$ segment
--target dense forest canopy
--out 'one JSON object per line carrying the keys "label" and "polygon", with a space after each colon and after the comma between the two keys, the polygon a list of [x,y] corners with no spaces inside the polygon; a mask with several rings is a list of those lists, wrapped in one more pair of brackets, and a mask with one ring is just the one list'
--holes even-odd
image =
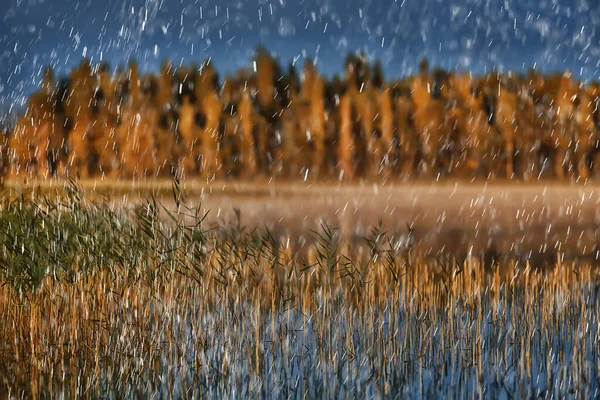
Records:
{"label": "dense forest canopy", "polygon": [[500,73],[495,71],[480,77],[433,68],[423,58],[418,74],[387,82],[380,63],[369,63],[363,54],[348,54],[343,75],[325,79],[309,58],[306,63],[283,66],[263,47],[258,48],[251,66],[221,78],[209,59],[200,65],[175,66],[165,61],[158,74],[141,74],[135,61],[113,73],[107,63],[93,64],[85,58],[67,77],[56,79],[51,68],[45,69],[39,90],[30,97],[27,109],[2,139],[2,172],[13,177],[107,177],[119,179],[162,177],[247,178],[259,176],[279,176],[287,178],[366,178],[463,177],[536,179],[543,176],[559,178],[586,178],[598,175],[600,85],[581,83],[568,72],[543,75],[532,68],[528,74]]}

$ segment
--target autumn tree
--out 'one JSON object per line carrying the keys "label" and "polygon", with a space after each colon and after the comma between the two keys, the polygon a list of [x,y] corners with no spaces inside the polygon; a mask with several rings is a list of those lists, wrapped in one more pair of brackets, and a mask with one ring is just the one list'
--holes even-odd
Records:
{"label": "autumn tree", "polygon": [[597,131],[593,115],[595,106],[591,98],[584,88],[579,86],[577,96],[574,100],[575,106],[573,118],[575,125],[575,140],[577,145],[573,146],[575,159],[575,165],[577,176],[585,179],[589,177],[591,172],[589,160],[596,148],[598,139]]}
{"label": "autumn tree", "polygon": [[289,100],[286,95],[285,83],[278,63],[262,46],[258,48],[254,63],[256,73],[252,82],[253,90],[252,94],[259,113],[255,116],[256,122],[260,125],[268,124],[270,127],[266,129],[255,129],[255,140],[259,147],[266,146],[266,151],[261,154],[266,154],[266,167],[272,173],[279,174],[283,172],[283,146],[294,140],[288,136],[289,132],[281,126],[287,124],[282,121],[282,116],[289,105]]}
{"label": "autumn tree", "polygon": [[109,67],[105,64],[100,64],[96,70],[97,88],[93,99],[94,105],[93,107],[95,116],[94,127],[94,134],[92,138],[92,151],[97,162],[97,169],[102,175],[117,178],[120,166],[118,155],[117,129],[118,125],[118,109],[119,105],[116,97],[117,89],[117,84],[112,78]]}
{"label": "autumn tree", "polygon": [[455,124],[458,136],[456,149],[461,153],[458,158],[464,165],[471,176],[483,174],[486,178],[490,172],[484,165],[484,161],[492,159],[493,138],[487,115],[484,108],[484,98],[474,89],[475,83],[470,74],[451,75],[448,83],[452,104],[452,112],[455,117]]}
{"label": "autumn tree", "polygon": [[4,187],[6,178],[9,174],[10,170],[10,158],[9,160],[10,152],[10,131],[4,128],[0,128],[0,188]]}
{"label": "autumn tree", "polygon": [[177,173],[179,167],[180,161],[184,154],[184,144],[178,137],[177,132],[178,120],[179,116],[176,110],[174,102],[174,71],[173,67],[169,62],[165,61],[161,66],[160,72],[156,80],[156,89],[153,95],[153,107],[157,110],[158,116],[154,132],[154,138],[156,150],[157,172],[158,176],[172,176]]}
{"label": "autumn tree", "polygon": [[446,135],[447,122],[445,110],[445,105],[441,99],[434,99],[431,95],[431,87],[432,83],[428,73],[428,66],[426,60],[421,62],[421,75],[412,78],[411,87],[412,97],[414,104],[413,115],[413,119],[415,127],[420,139],[420,153],[421,157],[420,172],[432,176],[438,173],[441,165],[440,153],[441,147]]}
{"label": "autumn tree", "polygon": [[223,83],[222,96],[225,106],[221,117],[221,151],[223,158],[223,162],[227,164],[226,171],[233,176],[253,177],[257,171],[257,159],[255,154],[254,129],[256,115],[250,93],[251,89],[248,82],[252,76],[249,72],[242,70],[237,73],[236,78],[230,77]]}
{"label": "autumn tree", "polygon": [[515,165],[514,161],[515,149],[515,136],[517,133],[517,115],[518,99],[516,94],[507,90],[500,89],[496,101],[494,117],[495,124],[501,135],[504,148],[506,178],[510,179],[514,177],[514,169]]}
{"label": "autumn tree", "polygon": [[586,123],[587,127],[594,126],[596,140],[595,141],[595,145],[590,148],[589,161],[589,168],[597,178],[600,174],[600,134],[599,130],[600,126],[600,85],[596,82],[588,86],[585,91],[587,99],[589,99],[592,111],[590,113],[592,120],[591,124],[586,118]]}
{"label": "autumn tree", "polygon": [[300,76],[298,74],[294,63],[289,63],[287,74],[285,78],[285,85],[284,87],[286,92],[285,97],[287,104],[284,106],[286,107],[298,97],[302,85]]}
{"label": "autumn tree", "polygon": [[85,178],[90,177],[93,149],[94,127],[95,118],[93,106],[97,86],[94,72],[88,59],[84,59],[79,66],[72,71],[71,76],[68,96],[65,109],[68,120],[68,126],[71,128],[68,134],[69,154],[68,163],[68,172],[70,176]]}
{"label": "autumn tree", "polygon": [[346,79],[349,89],[354,90],[362,91],[371,84],[371,74],[369,65],[364,54],[358,53],[357,55],[349,54],[346,59],[345,66]]}
{"label": "autumn tree", "polygon": [[551,132],[549,140],[554,148],[556,155],[554,159],[555,174],[560,179],[565,179],[566,173],[573,170],[575,156],[573,147],[576,139],[575,114],[575,102],[578,90],[577,85],[573,81],[570,72],[567,72],[558,78],[556,76],[554,81],[558,83],[554,95],[553,104],[554,112],[554,126]]}
{"label": "autumn tree", "polygon": [[227,76],[224,80],[221,95],[223,103],[223,110],[221,114],[218,126],[219,152],[221,157],[222,171],[223,175],[231,177],[235,175],[238,171],[237,161],[239,148],[236,139],[238,124],[237,120],[238,104],[238,98],[239,94],[235,88],[236,85],[234,80],[231,76]]}
{"label": "autumn tree", "polygon": [[219,125],[223,111],[223,104],[217,89],[218,87],[218,78],[212,67],[212,64],[207,62],[203,66],[200,73],[196,78],[195,90],[197,105],[199,112],[198,124],[201,130],[199,170],[206,179],[213,179],[220,173],[222,166],[222,159],[220,153],[220,136]]}
{"label": "autumn tree", "polygon": [[174,89],[174,67],[168,61],[164,61],[161,66],[159,75],[157,81],[158,86],[154,97],[154,101],[157,107],[161,109],[168,107],[172,107],[174,101],[173,97]]}
{"label": "autumn tree", "polygon": [[372,138],[373,144],[370,149],[373,153],[373,158],[371,167],[372,173],[381,174],[388,176],[390,172],[390,168],[394,157],[394,113],[391,92],[388,87],[375,93],[376,99],[377,113],[375,117],[375,132]]}
{"label": "autumn tree", "polygon": [[281,118],[278,119],[276,129],[280,139],[276,154],[277,154],[278,172],[287,176],[298,177],[300,172],[310,168],[309,162],[310,158],[309,120],[306,116],[310,114],[310,105],[308,101],[299,98],[283,111]]}
{"label": "autumn tree", "polygon": [[395,137],[397,141],[397,155],[399,172],[405,177],[413,177],[419,162],[420,146],[419,136],[415,129],[413,122],[414,105],[410,97],[410,88],[400,88],[395,97],[394,107],[396,132]]}
{"label": "autumn tree", "polygon": [[353,127],[352,104],[351,94],[347,93],[341,97],[337,108],[338,128],[337,149],[338,169],[340,173],[340,178],[352,179],[354,176],[354,148]]}
{"label": "autumn tree", "polygon": [[128,177],[141,178],[151,176],[156,172],[156,151],[154,139],[154,131],[158,118],[158,114],[155,108],[151,107],[148,100],[142,93],[138,65],[134,62],[130,62],[126,83],[127,92],[126,99],[121,116],[121,124],[118,129],[117,134],[122,172]]}
{"label": "autumn tree", "polygon": [[254,111],[249,88],[245,89],[241,88],[241,94],[238,106],[237,118],[238,122],[237,137],[239,149],[239,156],[242,167],[242,176],[247,177],[253,177],[257,172],[257,161],[255,151],[255,147],[253,135],[254,123]]}
{"label": "autumn tree", "polygon": [[12,174],[17,175],[23,174],[30,177],[47,177],[55,173],[58,168],[59,156],[59,147],[65,143],[60,142],[63,137],[63,121],[57,110],[56,86],[51,68],[46,68],[42,80],[40,90],[32,95],[29,100],[26,112],[19,120],[11,138],[10,144],[12,156]]}
{"label": "autumn tree", "polygon": [[381,91],[385,89],[385,79],[383,69],[380,62],[378,61],[374,64],[372,80],[373,86],[376,90],[377,90]]}
{"label": "autumn tree", "polygon": [[374,120],[377,113],[377,105],[376,92],[372,89],[370,68],[366,59],[362,54],[355,55],[351,54],[347,57],[345,67],[346,75],[347,89],[346,94],[351,102],[351,107],[350,111],[352,120],[353,162],[354,174],[362,174],[369,173],[377,168],[373,166],[374,162],[373,150],[375,131]]}
{"label": "autumn tree", "polygon": [[353,130],[354,152],[355,174],[366,175],[373,174],[377,168],[374,154],[376,137],[375,128],[375,118],[377,114],[377,108],[375,93],[370,89],[364,89],[356,93],[349,92],[352,97]]}
{"label": "autumn tree", "polygon": [[182,144],[183,150],[182,164],[184,177],[187,174],[195,174],[198,170],[199,151],[201,136],[201,128],[196,125],[196,116],[197,110],[195,106],[191,101],[189,95],[185,95],[182,100],[182,104],[178,108],[178,133]]}
{"label": "autumn tree", "polygon": [[194,87],[194,91],[196,99],[200,104],[206,95],[207,96],[213,93],[219,89],[219,79],[218,75],[214,69],[212,62],[208,59],[201,65],[199,73],[196,75],[196,79]]}
{"label": "autumn tree", "polygon": [[264,47],[259,47],[254,61],[256,68],[256,99],[259,109],[263,116],[269,119],[275,118],[279,110],[277,108],[275,99],[276,89],[276,81],[279,77],[276,74],[278,68],[276,62],[267,51]]}
{"label": "autumn tree", "polygon": [[298,115],[307,120],[304,133],[305,141],[305,145],[311,149],[309,158],[310,160],[309,167],[314,175],[318,176],[324,161],[325,145],[325,115],[324,92],[324,84],[323,80],[319,75],[311,59],[306,62],[303,74],[302,87],[300,95],[301,99],[308,103],[308,113]]}

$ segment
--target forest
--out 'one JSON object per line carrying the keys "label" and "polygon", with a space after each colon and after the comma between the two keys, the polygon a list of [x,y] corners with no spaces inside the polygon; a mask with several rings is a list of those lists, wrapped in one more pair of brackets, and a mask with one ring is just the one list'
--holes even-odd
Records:
{"label": "forest", "polygon": [[491,72],[483,77],[431,68],[424,58],[416,75],[386,81],[380,63],[371,63],[361,54],[349,54],[345,61],[343,76],[323,77],[309,58],[302,67],[291,63],[286,69],[265,48],[259,47],[251,66],[221,80],[209,59],[202,64],[176,67],[165,61],[157,74],[142,74],[135,61],[113,73],[107,64],[93,64],[86,58],[64,78],[56,78],[50,66],[44,71],[39,90],[29,98],[27,108],[14,127],[1,135],[1,175],[14,179],[58,177],[122,179],[203,177],[207,179],[275,177],[286,179],[401,179],[450,177],[472,179],[583,179],[599,177],[600,84],[578,82],[570,72],[543,74],[531,68],[527,74]]}

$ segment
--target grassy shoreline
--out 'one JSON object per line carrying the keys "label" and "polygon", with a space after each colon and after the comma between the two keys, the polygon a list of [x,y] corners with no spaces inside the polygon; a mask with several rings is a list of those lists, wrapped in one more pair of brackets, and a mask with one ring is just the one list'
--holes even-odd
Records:
{"label": "grassy shoreline", "polygon": [[183,204],[181,187],[172,187],[174,209],[163,209],[168,218],[158,217],[161,204],[151,199],[126,211],[91,202],[77,185],[67,186],[67,197],[58,202],[36,198],[4,199],[0,219],[0,336],[6,339],[0,343],[0,390],[11,398],[48,396],[130,398],[156,395],[170,397],[360,397],[469,398],[510,396],[529,397],[594,397],[599,391],[600,320],[599,269],[560,261],[551,269],[513,262],[502,265],[485,265],[481,258],[456,259],[452,254],[434,259],[425,258],[409,244],[392,238],[379,225],[366,235],[362,247],[342,241],[336,229],[325,225],[313,233],[315,240],[304,257],[293,253],[287,240],[246,228],[237,219],[217,231],[205,223],[205,215]]}
{"label": "grassy shoreline", "polygon": [[[593,180],[579,181],[539,180],[533,181],[495,180],[485,181],[462,179],[433,181],[428,179],[372,181],[367,180],[361,181],[318,180],[310,181],[284,179],[220,180],[208,182],[200,179],[190,179],[180,181],[181,188],[190,194],[196,194],[208,192],[235,195],[270,195],[274,193],[301,194],[305,192],[328,192],[362,190],[395,190],[421,188],[444,188],[479,189],[502,187],[508,190],[512,189],[549,187],[554,188],[575,188],[600,189],[600,181]],[[171,194],[173,181],[169,179],[151,179],[134,181],[116,180],[90,179],[86,180],[77,180],[77,185],[87,194],[115,194],[136,193],[140,195],[157,194]],[[18,193],[32,191],[39,191],[43,193],[51,193],[62,192],[65,187],[69,185],[70,180],[56,179],[43,180],[37,179],[25,181],[12,179],[7,179],[4,185],[4,191],[10,193]]]}

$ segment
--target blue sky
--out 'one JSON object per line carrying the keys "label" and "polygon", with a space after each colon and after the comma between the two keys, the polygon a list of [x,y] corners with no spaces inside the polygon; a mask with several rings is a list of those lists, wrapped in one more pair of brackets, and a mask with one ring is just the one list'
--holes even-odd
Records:
{"label": "blue sky", "polygon": [[494,66],[504,69],[524,70],[533,65],[544,71],[569,69],[585,80],[598,80],[600,55],[600,2],[593,0],[453,0],[346,0],[240,0],[236,1],[194,0],[2,0],[0,6],[0,105],[4,113],[12,106],[17,108],[39,83],[41,71],[45,65],[51,64],[59,75],[65,74],[85,56],[97,61],[104,59],[114,67],[132,58],[137,59],[142,70],[155,71],[164,59],[187,64],[210,57],[222,74],[250,64],[251,57],[258,44],[263,43],[286,64],[295,58],[303,65],[305,55],[316,59],[318,68],[327,75],[341,72],[345,56],[350,51],[364,51],[370,59],[380,59],[388,78],[414,73],[421,56],[427,56],[432,63],[450,69],[482,73]]}

